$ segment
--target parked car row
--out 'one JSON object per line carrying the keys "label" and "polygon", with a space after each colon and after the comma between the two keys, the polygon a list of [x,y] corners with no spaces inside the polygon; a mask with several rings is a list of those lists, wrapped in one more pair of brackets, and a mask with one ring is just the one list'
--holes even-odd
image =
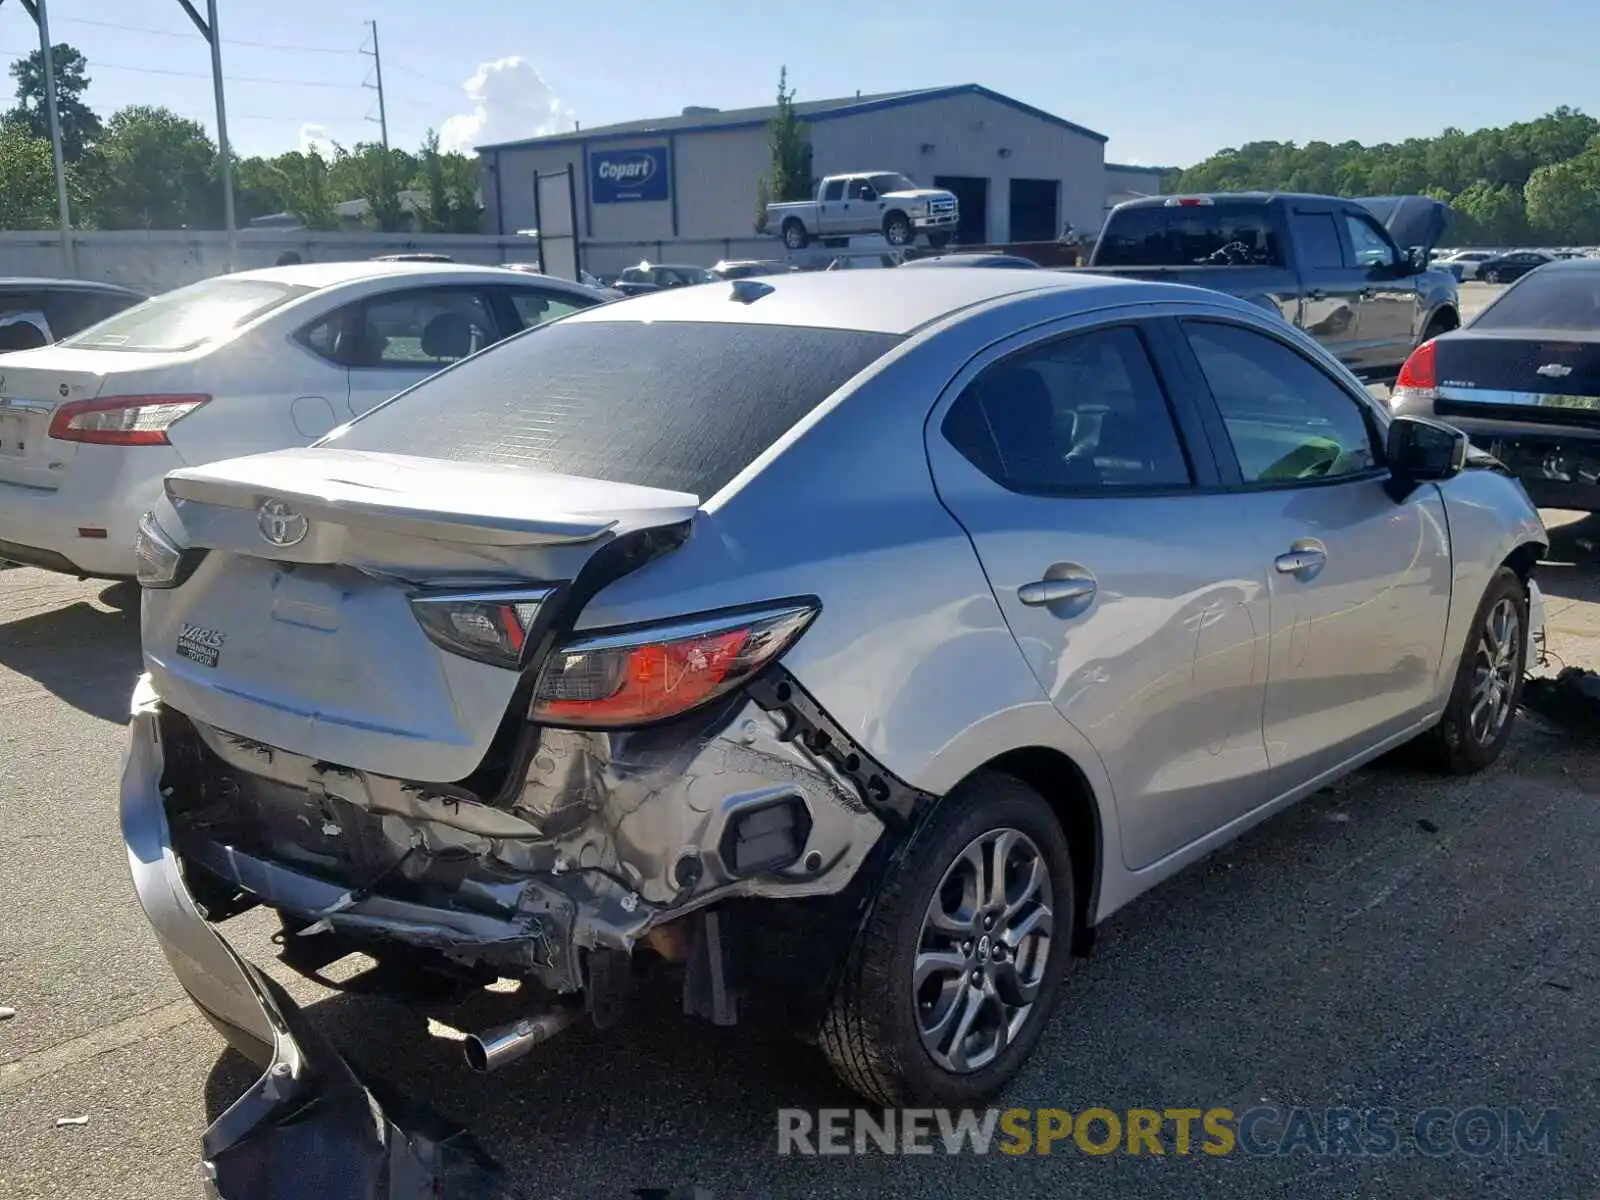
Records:
{"label": "parked car row", "polygon": [[[520,1019],[467,1037],[468,1063],[491,1071],[578,1020],[622,1021],[636,968],[679,972],[686,1011],[724,1024],[771,1002],[816,1039],[843,1081],[876,1104],[978,1105],[1014,1077],[1038,1041],[1096,927],[1163,878],[1377,755],[1416,738],[1446,771],[1483,769],[1506,745],[1542,604],[1532,574],[1547,538],[1527,494],[1454,427],[1379,404],[1331,351],[1260,305],[1213,290],[1085,272],[1002,270],[787,274],[662,290],[497,339],[522,309],[506,275],[449,279],[434,267],[450,337],[428,336],[414,297],[401,315],[381,280],[250,272],[197,326],[180,302],[125,327],[127,338],[251,347],[313,358],[344,338],[461,360],[301,447],[175,465],[138,527],[145,672],[134,699],[120,809],[137,894],[184,990],[267,1076],[207,1155],[221,1191],[279,1146],[354,1144],[307,1127],[343,1119],[317,1095],[349,1072],[288,1001],[226,944],[227,920],[255,905],[277,912],[285,963],[308,974],[359,950],[406,979],[522,980]],[[93,430],[178,436],[209,404],[127,420],[63,402]],[[115,352],[105,324],[68,357]],[[128,436],[114,446],[171,460],[153,439]]]}
{"label": "parked car row", "polygon": [[[464,264],[376,261],[298,265],[235,273],[195,283],[120,311],[53,345],[0,356],[0,558],[82,576],[133,577],[137,521],[160,496],[163,475],[179,467],[310,442],[440,369],[528,327],[605,301],[605,295],[577,283]],[[134,297],[118,294],[104,303],[129,304]]]}

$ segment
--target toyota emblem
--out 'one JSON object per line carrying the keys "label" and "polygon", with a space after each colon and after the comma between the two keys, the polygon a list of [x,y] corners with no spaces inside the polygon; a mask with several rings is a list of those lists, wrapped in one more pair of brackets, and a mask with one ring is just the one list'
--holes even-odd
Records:
{"label": "toyota emblem", "polygon": [[309,530],[309,520],[280,500],[267,500],[258,510],[258,527],[264,539],[270,544],[280,547],[294,546],[305,538]]}

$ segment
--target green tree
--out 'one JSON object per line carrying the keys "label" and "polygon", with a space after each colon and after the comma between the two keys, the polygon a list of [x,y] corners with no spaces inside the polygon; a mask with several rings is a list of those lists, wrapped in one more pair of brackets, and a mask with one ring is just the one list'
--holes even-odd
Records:
{"label": "green tree", "polygon": [[23,128],[7,124],[0,126],[0,190],[0,228],[25,230],[51,227],[56,223],[57,215],[52,149],[48,141],[32,137]]}
{"label": "green tree", "polygon": [[780,70],[775,114],[769,125],[770,172],[757,181],[758,201],[757,230],[764,233],[766,204],[770,202],[786,202],[810,199],[815,195],[815,184],[812,173],[812,149],[805,126],[794,106],[794,91],[788,87],[786,66]]}
{"label": "green tree", "polygon": [[[67,43],[52,46],[57,108],[64,159],[69,163],[77,163],[102,132],[101,119],[80,99],[90,83],[85,56]],[[48,143],[50,138],[42,51],[35,50],[11,64],[10,73],[16,81],[17,106],[5,114],[4,122]]]}
{"label": "green tree", "polygon": [[117,110],[106,122],[104,133],[84,162],[85,181],[95,223],[106,229],[148,228],[153,229],[215,228],[221,196],[213,173],[218,152],[201,125],[162,107],[138,105]]}
{"label": "green tree", "polygon": [[404,151],[394,148],[387,150],[379,143],[359,143],[350,151],[336,145],[334,162],[330,165],[329,181],[334,201],[365,199],[369,207],[365,222],[380,232],[399,232],[409,230],[411,222],[400,197],[401,190],[417,173],[417,160]]}
{"label": "green tree", "polygon": [[1507,245],[1523,240],[1527,232],[1522,189],[1510,183],[1493,184],[1484,179],[1480,179],[1455,197],[1452,203],[1458,215],[1458,226],[1451,240],[1494,245]]}
{"label": "green tree", "polygon": [[1600,241],[1600,146],[1561,162],[1541,167],[1532,172],[1524,191],[1527,224],[1535,233],[1561,243],[1591,243]]}
{"label": "green tree", "polygon": [[426,134],[419,158],[419,170],[412,187],[425,195],[419,214],[423,228],[431,232],[456,233],[476,233],[479,229],[479,220],[482,210],[478,200],[479,171],[477,162],[460,153],[440,153],[438,133],[430,128]]}

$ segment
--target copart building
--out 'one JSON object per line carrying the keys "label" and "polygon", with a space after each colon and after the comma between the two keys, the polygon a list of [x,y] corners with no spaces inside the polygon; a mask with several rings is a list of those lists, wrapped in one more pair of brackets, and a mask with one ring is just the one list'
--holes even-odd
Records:
{"label": "copart building", "polygon": [[[486,232],[509,234],[542,227],[543,237],[565,236],[574,222],[585,268],[608,272],[641,260],[711,263],[720,258],[781,254],[779,241],[756,234],[758,182],[770,169],[768,129],[775,107],[726,111],[696,107],[679,114],[481,147]],[[1159,171],[1106,166],[1105,136],[980,85],[965,85],[796,103],[810,141],[814,176],[865,170],[897,170],[923,185],[947,188],[960,200],[959,244],[1052,241],[1069,225],[1088,234],[1099,229],[1109,198],[1140,190],[1159,191]]]}

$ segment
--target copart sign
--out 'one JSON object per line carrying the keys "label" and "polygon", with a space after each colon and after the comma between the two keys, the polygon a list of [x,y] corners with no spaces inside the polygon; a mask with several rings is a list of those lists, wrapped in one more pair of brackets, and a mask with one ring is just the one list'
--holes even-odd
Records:
{"label": "copart sign", "polygon": [[591,151],[589,173],[590,196],[593,203],[600,204],[668,200],[671,192],[667,151],[662,146],[621,150]]}

